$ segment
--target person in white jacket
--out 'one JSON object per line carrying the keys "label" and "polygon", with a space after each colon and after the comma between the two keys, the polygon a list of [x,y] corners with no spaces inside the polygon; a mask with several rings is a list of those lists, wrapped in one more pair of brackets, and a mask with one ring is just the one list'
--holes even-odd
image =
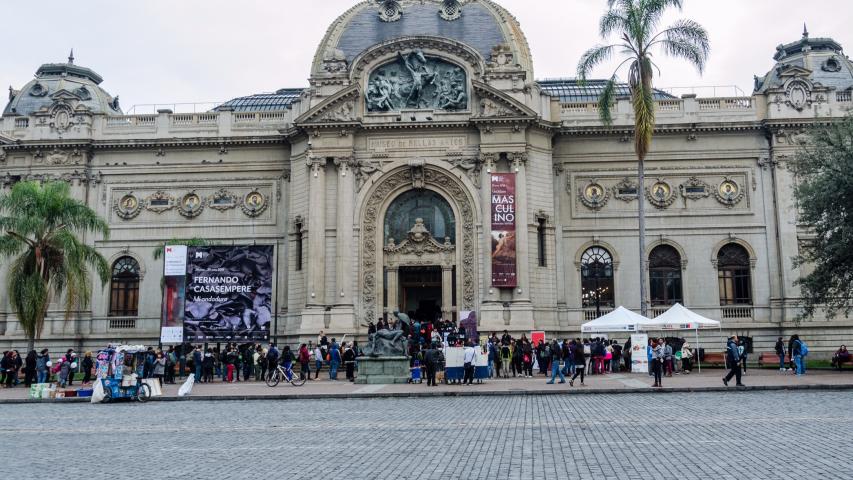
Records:
{"label": "person in white jacket", "polygon": [[322,367],[324,359],[323,356],[323,351],[318,344],[314,349],[312,353],[315,361],[315,379],[319,378],[319,373]]}

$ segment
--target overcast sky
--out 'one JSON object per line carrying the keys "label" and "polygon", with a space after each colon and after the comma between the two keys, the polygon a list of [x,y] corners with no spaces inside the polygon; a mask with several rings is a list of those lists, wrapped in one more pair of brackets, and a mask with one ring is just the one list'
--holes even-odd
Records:
{"label": "overcast sky", "polygon": [[[103,85],[112,95],[120,95],[124,110],[138,104],[222,101],[237,96],[289,87],[306,87],[312,57],[329,24],[357,0],[150,0],[140,1],[80,0],[72,5],[58,0],[2,0],[0,39],[0,86],[23,87],[41,63],[66,61],[69,49],[74,47],[76,63],[93,69],[105,78]],[[685,0],[685,10],[678,15],[699,21],[710,33],[712,52],[704,77],[679,62],[659,61],[663,75],[654,82],[657,87],[736,85],[748,95],[752,90],[753,76],[771,69],[776,45],[799,39],[805,21],[812,37],[831,37],[846,46],[853,45],[850,23],[853,4],[850,0]],[[606,5],[606,0],[497,0],[518,18],[532,49],[536,78],[572,77],[582,51],[599,42],[596,24]],[[595,77],[608,77],[614,65],[595,70]],[[717,95],[733,95],[733,88],[717,91]]]}

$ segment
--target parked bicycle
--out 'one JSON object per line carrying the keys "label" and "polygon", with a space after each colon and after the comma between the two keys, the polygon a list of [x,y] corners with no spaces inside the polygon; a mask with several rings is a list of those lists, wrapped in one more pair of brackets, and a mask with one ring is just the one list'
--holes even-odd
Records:
{"label": "parked bicycle", "polygon": [[268,376],[265,383],[270,387],[275,387],[283,380],[290,383],[294,386],[303,386],[307,379],[301,378],[296,374],[295,374],[290,366],[287,368],[279,364]]}

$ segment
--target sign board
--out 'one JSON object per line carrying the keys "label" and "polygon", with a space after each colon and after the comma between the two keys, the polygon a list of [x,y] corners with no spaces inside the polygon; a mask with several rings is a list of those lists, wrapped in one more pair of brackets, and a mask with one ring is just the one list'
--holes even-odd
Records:
{"label": "sign board", "polygon": [[648,339],[648,334],[631,334],[631,355],[632,373],[644,373],[648,374],[649,369],[649,365],[647,353]]}
{"label": "sign board", "polygon": [[164,253],[164,276],[183,276],[186,274],[187,260],[187,246],[183,245],[173,245],[171,246],[166,246]]}
{"label": "sign board", "polygon": [[538,345],[540,340],[544,342],[545,340],[545,332],[543,331],[532,331],[531,334],[530,339],[531,337],[531,342],[534,347]]}
{"label": "sign board", "polygon": [[491,224],[492,286],[499,288],[513,288],[517,286],[516,214],[516,177],[514,173],[492,173],[491,178]]}
{"label": "sign board", "polygon": [[187,247],[183,245],[166,245],[164,249],[164,274],[163,295],[161,307],[161,344],[179,344],[183,342],[183,328],[185,297],[185,279],[187,264]]}
{"label": "sign board", "polygon": [[249,246],[207,246],[191,247],[187,250],[186,297],[184,316],[184,340],[190,342],[217,341],[268,341],[272,315],[272,287],[274,272],[274,246],[253,245]]}
{"label": "sign board", "polygon": [[165,327],[161,327],[161,343],[166,344],[181,344],[183,341],[183,326],[171,327],[167,327],[163,326]]}

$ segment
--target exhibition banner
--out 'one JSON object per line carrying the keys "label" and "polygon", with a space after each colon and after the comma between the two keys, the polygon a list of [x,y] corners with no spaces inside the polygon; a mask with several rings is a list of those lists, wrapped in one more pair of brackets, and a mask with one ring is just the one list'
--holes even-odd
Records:
{"label": "exhibition banner", "polygon": [[188,342],[215,341],[268,341],[272,314],[272,294],[274,246],[202,246],[188,248],[186,283],[186,305],[184,315],[184,340]]}
{"label": "exhibition banner", "polygon": [[648,374],[649,370],[649,363],[647,354],[648,338],[648,334],[632,334],[630,338],[631,340],[631,355],[632,373],[644,373]]}
{"label": "exhibition banner", "polygon": [[160,340],[162,344],[179,344],[183,342],[183,329],[185,298],[185,283],[187,264],[187,247],[183,245],[166,245],[164,249],[164,273],[163,296],[161,307],[161,336]]}
{"label": "exhibition banner", "polygon": [[500,288],[513,288],[517,286],[516,219],[516,195],[515,182],[516,178],[514,173],[492,173],[491,178],[491,224],[492,246],[492,286]]}

